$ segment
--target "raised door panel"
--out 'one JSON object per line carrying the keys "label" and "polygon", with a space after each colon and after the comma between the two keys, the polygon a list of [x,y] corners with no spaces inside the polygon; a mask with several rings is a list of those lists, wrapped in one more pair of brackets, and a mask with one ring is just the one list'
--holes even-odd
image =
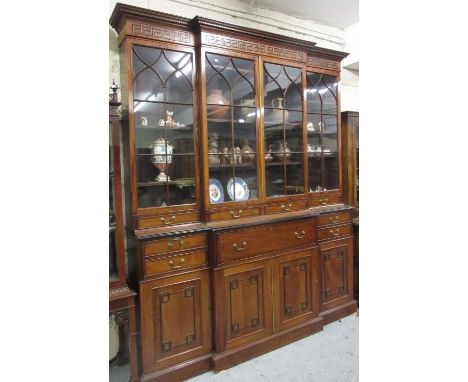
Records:
{"label": "raised door panel", "polygon": [[209,282],[208,271],[200,271],[185,275],[171,277],[142,284],[140,290],[141,305],[142,347],[143,369],[144,373],[155,371],[192,358],[210,351],[211,338],[209,306]]}
{"label": "raised door panel", "polygon": [[352,259],[352,238],[340,241],[329,243],[321,247],[321,273],[322,285],[321,292],[322,310],[334,307],[352,298],[353,293],[352,288],[353,283],[352,278],[352,272],[353,268]]}
{"label": "raised door panel", "polygon": [[318,252],[317,248],[313,248],[306,250],[281,256],[272,260],[274,293],[275,318],[274,331],[279,331],[284,330],[297,325],[310,319],[318,315],[318,281],[319,279],[317,269],[318,257]]}
{"label": "raised door panel", "polygon": [[217,334],[218,341],[217,352],[234,348],[259,339],[271,334],[272,330],[271,280],[270,260],[265,260],[217,271],[221,279],[223,293],[218,293],[215,297],[218,320],[217,327],[221,332]]}

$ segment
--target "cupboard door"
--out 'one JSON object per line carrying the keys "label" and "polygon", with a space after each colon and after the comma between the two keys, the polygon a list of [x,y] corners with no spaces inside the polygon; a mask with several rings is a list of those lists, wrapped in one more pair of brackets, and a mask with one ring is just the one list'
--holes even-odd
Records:
{"label": "cupboard door", "polygon": [[319,278],[318,271],[318,249],[314,248],[303,251],[292,253],[278,257],[272,260],[275,315],[274,332],[281,331],[304,322],[318,315],[318,300],[319,296],[318,283]]}
{"label": "cupboard door", "polygon": [[209,307],[210,296],[209,283],[209,271],[206,270],[142,283],[140,288],[141,310],[141,336],[143,367],[143,372],[146,373],[164,368],[206,353],[210,351],[211,337],[211,331]]}
{"label": "cupboard door", "polygon": [[330,308],[352,299],[353,295],[353,287],[352,272],[353,268],[352,253],[352,239],[347,239],[325,244],[320,247],[321,251],[321,268],[322,288],[321,292],[322,310]]}
{"label": "cupboard door", "polygon": [[270,260],[264,260],[216,271],[215,277],[217,283],[215,287],[218,291],[215,298],[217,320],[217,352],[231,349],[267,336],[272,332],[271,278]]}

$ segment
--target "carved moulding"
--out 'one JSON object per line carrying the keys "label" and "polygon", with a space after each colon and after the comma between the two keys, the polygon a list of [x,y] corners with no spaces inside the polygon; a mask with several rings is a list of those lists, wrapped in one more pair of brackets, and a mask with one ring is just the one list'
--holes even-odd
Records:
{"label": "carved moulding", "polygon": [[204,44],[220,47],[226,49],[231,49],[253,54],[262,54],[302,62],[306,62],[306,56],[305,52],[287,49],[273,46],[261,43],[253,42],[239,39],[205,32],[203,38]]}

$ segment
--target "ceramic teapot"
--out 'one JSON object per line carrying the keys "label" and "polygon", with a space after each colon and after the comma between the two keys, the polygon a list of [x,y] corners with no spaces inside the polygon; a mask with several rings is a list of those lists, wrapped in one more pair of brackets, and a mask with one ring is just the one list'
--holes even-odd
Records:
{"label": "ceramic teapot", "polygon": [[288,114],[289,114],[287,110],[283,110],[284,108],[284,98],[276,98],[271,101],[272,108],[273,108],[271,117],[273,122],[283,122],[283,112],[284,114],[284,121],[285,123],[288,119]]}

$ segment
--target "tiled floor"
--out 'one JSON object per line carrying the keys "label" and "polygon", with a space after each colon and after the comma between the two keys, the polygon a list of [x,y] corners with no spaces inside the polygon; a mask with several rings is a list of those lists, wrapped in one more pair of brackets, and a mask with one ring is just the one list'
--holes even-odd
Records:
{"label": "tiled floor", "polygon": [[[359,380],[358,365],[359,351],[358,347],[359,319],[356,313],[325,326],[323,331],[261,356],[219,373],[209,372],[188,380],[190,382],[213,382],[217,381],[242,382],[285,382],[289,381],[300,382],[355,382]],[[121,368],[111,375],[110,382],[126,382],[124,375],[125,369]]]}

